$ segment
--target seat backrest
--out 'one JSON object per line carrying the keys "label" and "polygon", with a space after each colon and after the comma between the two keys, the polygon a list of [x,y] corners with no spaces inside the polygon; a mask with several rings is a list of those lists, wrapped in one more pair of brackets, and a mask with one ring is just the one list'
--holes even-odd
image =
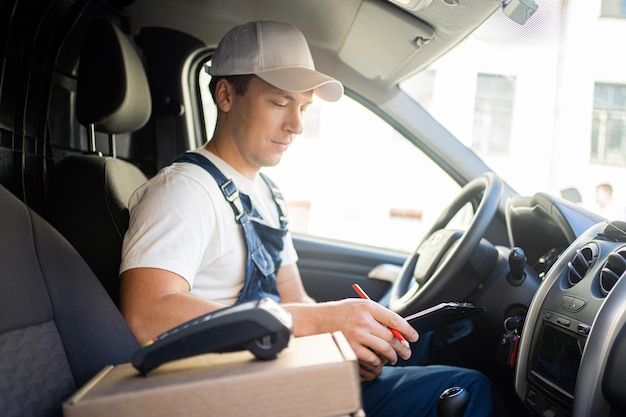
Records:
{"label": "seat backrest", "polygon": [[105,366],[129,362],[132,354],[139,346],[120,313],[89,268],[70,244],[52,227],[7,190],[0,186],[0,283],[0,415],[4,417],[20,416],[61,416],[61,403]]}
{"label": "seat backrest", "polygon": [[[95,140],[91,140],[90,153],[83,155],[74,155],[64,158],[55,166],[51,176],[49,191],[49,217],[53,226],[63,234],[87,262],[116,304],[119,299],[119,268],[123,238],[128,226],[129,217],[127,205],[131,193],[148,179],[134,164],[110,156],[104,157],[95,151]],[[151,114],[151,97],[146,74],[138,54],[126,36],[113,24],[104,20],[96,19],[90,23],[84,38],[78,70],[76,101],[76,116],[80,123],[88,127],[89,132],[100,131],[112,135],[134,131],[144,126]]]}
{"label": "seat backrest", "polygon": [[133,191],[146,181],[146,177],[137,167],[123,160],[95,155],[78,155],[66,157],[56,165],[50,188],[50,218],[52,223],[76,249],[94,272],[113,301],[118,305],[119,295],[119,268],[121,260],[121,250],[123,239],[129,223],[128,200]]}

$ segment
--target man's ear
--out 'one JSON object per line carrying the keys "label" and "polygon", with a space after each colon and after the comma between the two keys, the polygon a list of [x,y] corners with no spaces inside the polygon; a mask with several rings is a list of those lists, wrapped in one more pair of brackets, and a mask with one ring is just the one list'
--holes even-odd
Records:
{"label": "man's ear", "polygon": [[226,112],[230,110],[232,103],[233,96],[234,92],[232,84],[224,78],[217,81],[215,92],[216,105],[219,111]]}

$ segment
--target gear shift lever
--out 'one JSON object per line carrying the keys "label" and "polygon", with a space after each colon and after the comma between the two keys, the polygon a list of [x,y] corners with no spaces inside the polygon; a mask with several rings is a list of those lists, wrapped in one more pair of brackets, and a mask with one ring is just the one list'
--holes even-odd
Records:
{"label": "gear shift lever", "polygon": [[524,269],[527,259],[527,258],[522,248],[514,247],[511,251],[508,259],[510,270],[509,274],[507,276],[507,280],[513,285],[520,285],[523,281],[525,277]]}
{"label": "gear shift lever", "polygon": [[451,387],[442,392],[439,397],[437,409],[438,417],[462,417],[469,401],[469,394],[463,387]]}

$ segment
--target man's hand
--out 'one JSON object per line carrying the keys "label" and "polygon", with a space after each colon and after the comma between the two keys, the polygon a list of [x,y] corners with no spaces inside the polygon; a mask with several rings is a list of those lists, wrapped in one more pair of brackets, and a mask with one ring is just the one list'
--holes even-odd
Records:
{"label": "man's hand", "polygon": [[374,380],[382,371],[383,367],[388,362],[384,359],[380,358],[379,364],[374,365],[360,361],[358,362],[359,366],[359,372],[360,380],[363,382]]}
{"label": "man's hand", "polygon": [[394,328],[400,332],[408,341],[413,342],[418,340],[418,332],[400,316],[394,312],[371,300],[352,298],[334,302],[321,303],[313,305],[293,304],[288,304],[284,306],[292,315],[294,319],[294,336],[301,336],[319,333],[331,333],[335,331],[342,331],[359,360],[361,380],[373,380],[382,371],[382,367],[387,363],[396,364],[398,356],[407,360],[411,355],[411,351],[398,340],[389,329]]}

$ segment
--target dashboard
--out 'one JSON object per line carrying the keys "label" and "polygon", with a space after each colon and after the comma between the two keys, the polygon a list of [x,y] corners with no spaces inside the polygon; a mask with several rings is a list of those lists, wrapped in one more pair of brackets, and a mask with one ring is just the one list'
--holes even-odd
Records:
{"label": "dashboard", "polygon": [[626,334],[622,330],[626,321],[626,280],[619,280],[626,271],[626,223],[619,221],[610,222],[571,203],[541,193],[531,197],[515,197],[507,203],[507,219],[511,240],[515,246],[524,248],[533,271],[541,278],[541,282],[531,302],[521,334],[515,373],[515,391],[532,413],[538,416],[610,416],[626,415],[626,401],[623,397],[623,377],[626,368]]}

